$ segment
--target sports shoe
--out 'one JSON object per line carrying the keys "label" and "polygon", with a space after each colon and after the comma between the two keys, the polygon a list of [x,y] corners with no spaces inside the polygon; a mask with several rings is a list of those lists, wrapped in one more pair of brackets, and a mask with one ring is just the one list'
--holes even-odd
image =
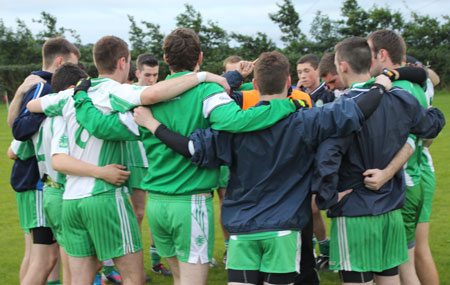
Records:
{"label": "sports shoe", "polygon": [[148,283],[146,282],[151,282],[152,280],[152,279],[149,275],[145,274],[145,282]]}
{"label": "sports shoe", "polygon": [[93,285],[106,285],[106,282],[102,280],[102,278],[101,274],[97,273],[94,280]]}
{"label": "sports shoe", "polygon": [[109,274],[105,275],[105,276],[109,281],[120,284],[122,283],[121,277],[118,271],[114,270]]}
{"label": "sports shoe", "polygon": [[164,265],[162,263],[158,263],[152,266],[152,271],[156,273],[160,274],[164,276],[172,276],[172,272],[170,270],[166,269]]}
{"label": "sports shoe", "polygon": [[329,256],[321,254],[316,260],[316,266],[317,270],[328,270]]}
{"label": "sports shoe", "polygon": [[219,267],[219,265],[215,259],[216,258],[212,258],[212,260],[210,264],[210,267]]}

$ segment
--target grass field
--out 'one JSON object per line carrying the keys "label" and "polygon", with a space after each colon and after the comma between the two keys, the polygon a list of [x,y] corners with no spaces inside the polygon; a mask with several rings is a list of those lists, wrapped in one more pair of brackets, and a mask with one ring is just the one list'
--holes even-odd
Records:
{"label": "grass field", "polygon": [[[12,163],[6,156],[6,151],[12,139],[11,131],[6,123],[7,111],[4,105],[0,105],[0,153],[4,154],[0,156],[0,243],[1,247],[0,256],[0,284],[19,284],[18,275],[20,265],[24,249],[23,232],[19,227],[19,221],[14,193],[9,183]],[[437,186],[431,219],[431,231],[430,236],[432,252],[439,271],[441,284],[450,284],[450,237],[450,229],[448,221],[450,217],[450,169],[449,165],[450,159],[450,129],[447,125],[430,149],[433,156],[437,179]],[[224,248],[219,224],[217,221],[215,229],[215,248],[214,255],[221,267],[210,269],[209,284],[226,284],[226,272],[222,263]],[[146,237],[148,232],[148,223],[143,222],[145,266],[147,272],[153,279],[152,284],[172,284],[172,278],[157,276],[150,272],[149,241]],[[442,110],[448,119],[450,116],[450,93],[440,92],[435,95],[434,105]],[[321,273],[322,284],[339,284],[338,277],[334,272]],[[218,204],[216,198],[215,205],[216,214],[218,212]],[[218,221],[218,214],[215,219]]]}

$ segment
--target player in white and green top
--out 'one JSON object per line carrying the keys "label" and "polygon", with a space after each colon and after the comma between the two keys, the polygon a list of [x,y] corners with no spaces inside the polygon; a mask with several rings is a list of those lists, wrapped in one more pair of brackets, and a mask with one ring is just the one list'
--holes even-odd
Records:
{"label": "player in white and green top", "polygon": [[[124,191],[124,186],[113,185],[101,179],[68,175],[64,196],[63,219],[64,238],[75,236],[66,248],[67,254],[80,258],[70,259],[72,274],[82,278],[84,283],[91,283],[94,277],[97,257],[101,260],[113,258],[121,274],[124,283],[139,284],[143,282],[142,245],[136,219]],[[150,104],[173,97],[197,85],[200,80],[219,82],[227,87],[225,79],[205,72],[201,77],[195,74],[175,80],[159,83],[151,87],[144,87],[122,84],[128,76],[130,57],[127,44],[122,40],[112,35],[99,40],[94,47],[94,57],[100,78],[93,80],[89,95],[96,106],[104,113],[115,111],[126,111],[137,105]],[[116,141],[105,141],[92,136],[78,124],[72,97],[73,90],[69,90],[31,102],[27,106],[30,111],[43,111],[49,116],[62,115],[66,121],[70,155],[78,159],[99,166],[110,164],[126,165],[126,154],[121,137]],[[126,132],[125,137],[134,135]]]}
{"label": "player in white and green top", "polygon": [[[424,193],[424,200],[422,210],[420,214],[416,231],[416,237],[415,260],[417,273],[422,284],[439,284],[439,277],[429,244],[429,236],[430,218],[432,210],[432,202],[436,186],[436,182],[435,171],[431,155],[428,148],[431,144],[433,140],[429,139],[423,141],[423,150],[420,157],[421,177],[421,182]],[[432,103],[434,92],[433,84],[430,79],[427,79],[426,89],[425,93],[428,105],[432,107]]]}

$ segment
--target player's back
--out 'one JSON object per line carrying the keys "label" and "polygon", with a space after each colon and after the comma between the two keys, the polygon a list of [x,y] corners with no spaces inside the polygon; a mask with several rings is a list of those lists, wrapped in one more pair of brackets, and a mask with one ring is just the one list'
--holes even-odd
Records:
{"label": "player's back", "polygon": [[[406,91],[399,88],[393,88],[383,96],[383,98],[375,112],[365,121],[361,130],[350,137],[349,146],[342,160],[339,172],[339,179],[338,190],[343,191],[349,189],[353,189],[352,195],[348,195],[344,201],[336,206],[329,214],[333,216],[346,216],[379,215],[399,208],[403,205],[405,194],[405,187],[402,172],[398,172],[395,176],[378,191],[372,191],[365,188],[362,174],[368,169],[381,169],[385,168],[405,143],[411,131],[422,132],[428,131],[416,127],[417,122],[424,117],[425,109],[421,109],[417,100]],[[343,96],[352,97],[358,96],[361,89],[351,91]],[[439,128],[429,128],[431,133]]]}
{"label": "player's back", "polygon": [[[191,164],[188,159],[174,152],[144,128],[140,128],[149,163],[149,170],[142,184],[145,190],[162,194],[187,194],[204,193],[209,192],[211,188],[216,186],[218,177],[218,169],[214,169],[200,168]],[[209,126],[208,118],[211,111],[205,99],[212,95],[224,92],[223,88],[216,84],[210,83],[202,83],[177,97],[165,102],[160,103],[152,106],[152,111],[155,118],[170,129],[185,136],[189,136],[194,130],[208,128]],[[181,76],[189,72],[182,72],[171,76]]]}

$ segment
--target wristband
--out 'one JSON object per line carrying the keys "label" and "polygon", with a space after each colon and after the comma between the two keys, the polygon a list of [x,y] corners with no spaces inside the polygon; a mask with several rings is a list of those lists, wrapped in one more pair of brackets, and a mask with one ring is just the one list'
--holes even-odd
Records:
{"label": "wristband", "polygon": [[382,74],[386,75],[391,81],[395,81],[396,79],[395,73],[391,70],[390,69],[384,68]]}
{"label": "wristband", "polygon": [[375,83],[371,86],[373,87],[381,89],[380,90],[380,94],[382,94],[386,92],[386,88],[381,84],[377,83]]}
{"label": "wristband", "polygon": [[206,72],[198,72],[197,74],[197,78],[199,83],[203,83],[205,81],[206,77]]}

